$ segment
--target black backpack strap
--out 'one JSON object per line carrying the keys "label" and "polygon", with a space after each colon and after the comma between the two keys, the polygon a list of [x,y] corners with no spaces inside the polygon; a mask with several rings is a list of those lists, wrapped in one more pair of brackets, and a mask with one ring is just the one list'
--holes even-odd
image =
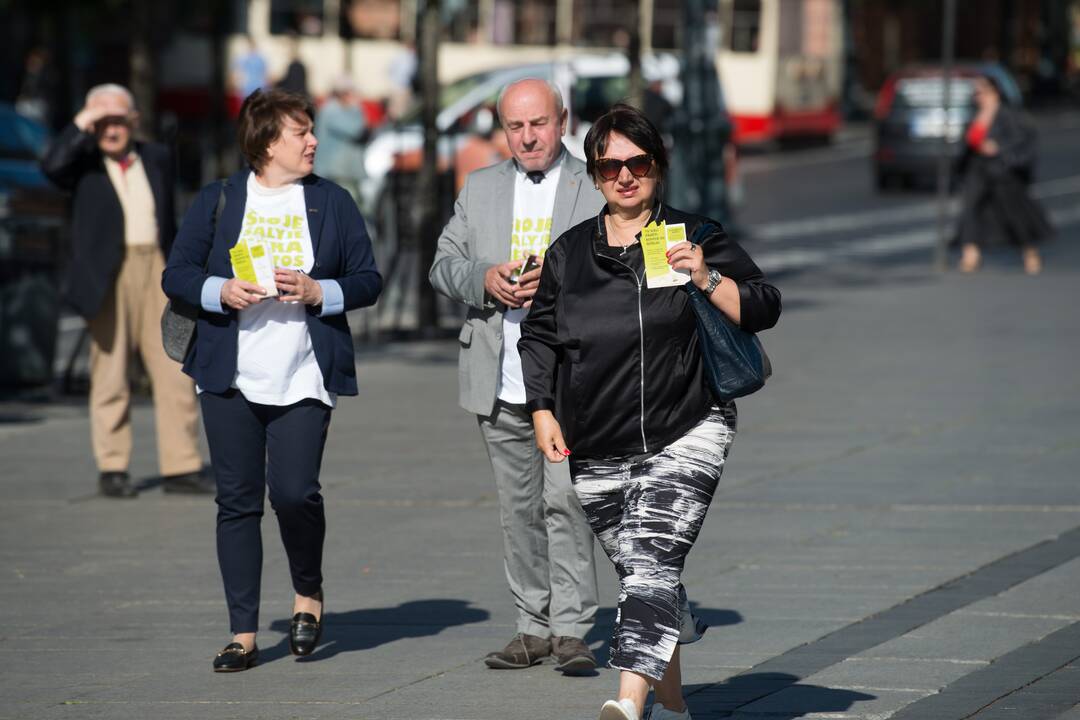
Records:
{"label": "black backpack strap", "polygon": [[[226,196],[225,191],[228,184],[228,179],[223,179],[221,182],[218,200],[215,206],[214,217],[211,232],[211,241],[213,244],[213,239],[216,234],[216,229],[219,223],[226,204]],[[208,272],[209,266],[209,254],[204,265],[204,273]]]}
{"label": "black backpack strap", "polygon": [[226,205],[226,198],[225,191],[228,184],[228,179],[223,179],[221,183],[218,201],[215,208],[215,216],[214,220],[215,230],[217,224]]}

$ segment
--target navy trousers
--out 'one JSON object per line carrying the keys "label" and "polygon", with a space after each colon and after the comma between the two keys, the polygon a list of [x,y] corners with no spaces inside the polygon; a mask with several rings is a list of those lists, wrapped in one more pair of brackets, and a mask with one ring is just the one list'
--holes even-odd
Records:
{"label": "navy trousers", "polygon": [[222,395],[203,391],[199,399],[217,485],[217,551],[233,634],[258,631],[262,557],[262,541],[260,527],[267,487],[288,559],[294,592],[313,597],[322,587],[321,565],[326,521],[318,477],[332,409],[315,400],[305,400],[289,406],[270,406],[251,403],[235,388]]}

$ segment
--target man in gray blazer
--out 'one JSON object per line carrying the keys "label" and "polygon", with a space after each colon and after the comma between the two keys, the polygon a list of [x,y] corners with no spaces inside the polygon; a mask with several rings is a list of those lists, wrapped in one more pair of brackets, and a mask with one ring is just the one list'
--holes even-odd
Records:
{"label": "man in gray blazer", "polygon": [[456,202],[454,215],[442,232],[429,277],[434,288],[469,307],[460,336],[459,377],[461,406],[476,415],[496,480],[503,532],[505,570],[518,612],[517,634],[505,648],[484,658],[489,668],[527,668],[554,654],[558,668],[568,675],[591,671],[597,662],[583,640],[595,617],[597,593],[592,534],[570,482],[566,464],[548,464],[536,445],[531,419],[527,412],[517,345],[521,325],[539,281],[539,266],[548,245],[567,229],[598,214],[604,200],[585,172],[585,164],[570,155],[561,142],[568,118],[559,90],[544,80],[526,79],[510,84],[500,92],[497,108],[514,159],[470,173]]}

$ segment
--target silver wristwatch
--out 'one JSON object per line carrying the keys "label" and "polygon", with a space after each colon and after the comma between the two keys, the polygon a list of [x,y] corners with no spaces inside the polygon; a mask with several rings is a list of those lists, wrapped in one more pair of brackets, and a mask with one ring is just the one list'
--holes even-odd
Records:
{"label": "silver wristwatch", "polygon": [[710,296],[721,282],[723,278],[722,274],[717,269],[710,269],[708,275],[708,282],[703,292],[706,297]]}

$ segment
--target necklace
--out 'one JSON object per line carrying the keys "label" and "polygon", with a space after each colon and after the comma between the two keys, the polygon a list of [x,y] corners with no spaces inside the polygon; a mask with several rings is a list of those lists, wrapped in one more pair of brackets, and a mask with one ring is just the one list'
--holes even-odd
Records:
{"label": "necklace", "polygon": [[605,224],[607,225],[609,238],[617,242],[609,242],[610,246],[622,248],[620,255],[625,255],[628,249],[639,242],[636,234],[628,241],[623,242],[616,231],[616,225],[611,221],[610,215],[605,218]]}

